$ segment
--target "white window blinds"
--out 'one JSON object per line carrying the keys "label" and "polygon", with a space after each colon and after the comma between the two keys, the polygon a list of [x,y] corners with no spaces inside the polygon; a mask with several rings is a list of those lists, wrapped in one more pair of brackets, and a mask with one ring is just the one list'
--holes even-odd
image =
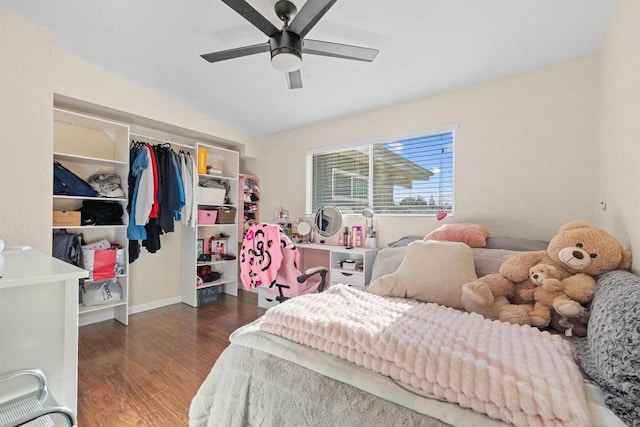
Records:
{"label": "white window blinds", "polygon": [[454,131],[446,131],[426,135],[318,152],[310,152],[307,157],[307,211],[310,215],[322,206],[329,205],[337,206],[346,214],[359,214],[366,206],[371,206],[376,214],[421,215],[435,215],[438,211],[452,212],[454,199],[453,174]]}

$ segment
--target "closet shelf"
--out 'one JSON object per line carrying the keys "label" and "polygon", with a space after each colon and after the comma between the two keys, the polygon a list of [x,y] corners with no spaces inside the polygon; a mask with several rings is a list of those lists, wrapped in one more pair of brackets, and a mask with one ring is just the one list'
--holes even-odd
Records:
{"label": "closet shelf", "polygon": [[203,283],[202,285],[197,287],[197,289],[201,289],[209,287],[224,285],[225,284],[234,282],[237,278],[221,278],[223,279],[215,280],[217,281]]}
{"label": "closet shelf", "polygon": [[126,229],[128,225],[87,225],[85,226],[54,226],[51,228],[55,230],[58,229]]}
{"label": "closet shelf", "polygon": [[80,161],[84,163],[90,164],[103,165],[119,165],[128,166],[128,162],[109,159],[100,158],[77,155],[58,152],[54,152],[53,155],[56,160],[76,161]]}
{"label": "closet shelf", "polygon": [[90,306],[86,306],[82,304],[79,304],[79,314],[94,312],[112,308],[125,305],[127,304],[127,301],[120,301],[115,303],[109,304]]}
{"label": "closet shelf", "polygon": [[125,202],[129,200],[125,198],[120,198],[98,197],[93,197],[77,196],[59,195],[55,195],[54,193],[53,198],[56,199],[81,200],[89,200],[106,201],[121,202]]}
{"label": "closet shelf", "polygon": [[197,263],[197,267],[209,265],[214,265],[228,263],[232,263],[236,261],[234,260],[214,260],[216,261],[203,262],[199,262]]}
{"label": "closet shelf", "polygon": [[202,228],[207,227],[237,227],[237,225],[236,223],[226,224],[219,224],[215,223],[217,224],[200,224],[196,225],[200,228],[201,226]]}
{"label": "closet shelf", "polygon": [[233,181],[237,181],[238,179],[237,177],[223,176],[219,176],[207,174],[198,174],[199,177],[203,179],[220,180],[220,179],[225,180]]}

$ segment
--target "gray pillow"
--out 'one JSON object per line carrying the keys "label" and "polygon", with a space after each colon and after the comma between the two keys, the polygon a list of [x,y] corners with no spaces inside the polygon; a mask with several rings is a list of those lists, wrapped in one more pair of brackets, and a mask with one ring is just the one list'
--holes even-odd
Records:
{"label": "gray pillow", "polygon": [[398,247],[404,247],[408,246],[411,242],[418,240],[422,240],[424,236],[411,235],[409,236],[405,236],[396,241],[392,242],[389,243],[388,246],[393,248]]}
{"label": "gray pillow", "polygon": [[577,356],[584,371],[604,389],[605,402],[619,417],[629,425],[637,425],[640,417],[640,277],[628,272],[619,270],[603,274],[599,277],[591,306],[591,313],[586,338],[576,339]]}
{"label": "gray pillow", "polygon": [[[497,273],[500,267],[504,261],[522,252],[497,249],[476,248],[472,248],[474,259],[474,263],[477,277],[481,277],[488,274]],[[406,251],[406,247],[398,247],[396,248],[385,248],[378,251],[377,256],[372,267],[372,271],[371,282],[381,276],[393,273],[397,270],[405,256]]]}
{"label": "gray pillow", "polygon": [[372,267],[372,273],[370,283],[374,281],[376,278],[393,273],[397,270],[405,256],[406,251],[407,249],[405,245],[400,247],[388,248],[384,248],[378,251],[376,258]]}
{"label": "gray pillow", "polygon": [[477,276],[480,277],[490,274],[497,273],[503,262],[512,257],[521,253],[520,251],[500,249],[473,248],[474,262]]}
{"label": "gray pillow", "polygon": [[540,240],[534,240],[528,239],[507,237],[493,236],[489,236],[486,240],[486,249],[501,249],[519,251],[533,251],[546,250],[549,242]]}

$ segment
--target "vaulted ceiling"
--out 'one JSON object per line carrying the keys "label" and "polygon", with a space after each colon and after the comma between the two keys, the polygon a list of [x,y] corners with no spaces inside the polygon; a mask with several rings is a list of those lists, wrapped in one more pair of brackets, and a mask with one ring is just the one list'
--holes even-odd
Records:
{"label": "vaulted ceiling", "polygon": [[[599,52],[617,0],[338,0],[309,33],[308,38],[376,48],[381,51],[372,63],[304,54],[301,72],[304,88],[288,90],[284,74],[272,68],[268,52],[216,63],[207,63],[199,54],[266,42],[266,36],[228,6],[217,0],[0,0],[0,5],[51,30],[56,47],[256,136],[262,136],[350,114],[369,110]],[[280,28],[282,24],[273,11],[274,0],[247,0],[251,5]],[[306,1],[294,0],[299,11]]]}

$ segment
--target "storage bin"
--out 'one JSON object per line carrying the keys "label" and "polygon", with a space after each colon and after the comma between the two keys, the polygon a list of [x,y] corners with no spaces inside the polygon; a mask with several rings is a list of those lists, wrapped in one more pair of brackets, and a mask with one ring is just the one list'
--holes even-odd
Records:
{"label": "storage bin", "polygon": [[212,287],[203,288],[198,290],[198,306],[202,306],[206,305],[211,304],[217,301],[219,296],[220,290],[219,286],[210,286]]}
{"label": "storage bin", "polygon": [[224,204],[225,195],[226,191],[222,188],[213,188],[198,186],[197,189],[197,203],[205,205],[219,205]]}
{"label": "storage bin", "polygon": [[81,226],[81,213],[78,211],[53,211],[53,226]]}
{"label": "storage bin", "polygon": [[216,222],[217,215],[218,211],[217,210],[213,210],[199,209],[198,212],[198,224],[200,225],[215,224]]}
{"label": "storage bin", "polygon": [[218,209],[217,220],[217,224],[233,224],[235,221],[236,209],[234,208],[230,208],[224,207],[226,208],[220,208]]}

